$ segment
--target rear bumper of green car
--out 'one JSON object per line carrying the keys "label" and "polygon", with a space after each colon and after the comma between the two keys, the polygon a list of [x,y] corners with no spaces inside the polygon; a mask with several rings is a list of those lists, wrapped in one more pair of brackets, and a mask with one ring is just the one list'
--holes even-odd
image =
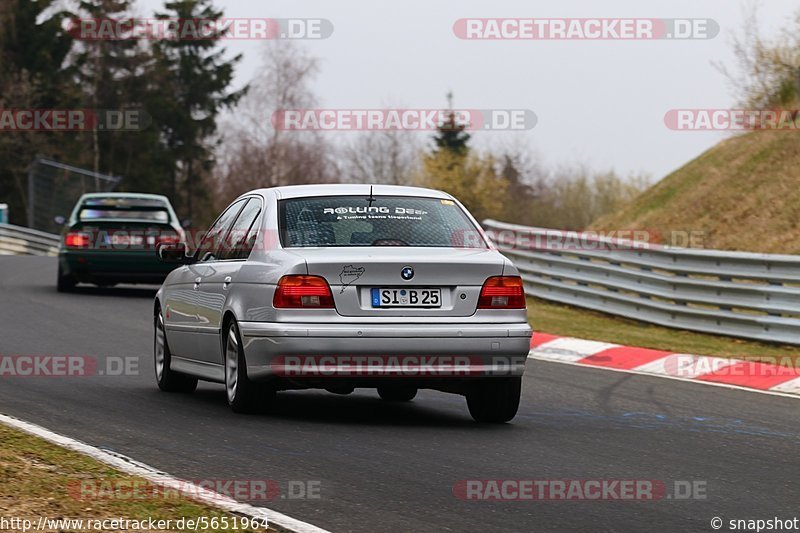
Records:
{"label": "rear bumper of green car", "polygon": [[154,251],[84,250],[77,250],[61,249],[59,253],[59,266],[62,275],[73,277],[77,282],[96,283],[156,283],[160,284],[177,265],[160,262]]}

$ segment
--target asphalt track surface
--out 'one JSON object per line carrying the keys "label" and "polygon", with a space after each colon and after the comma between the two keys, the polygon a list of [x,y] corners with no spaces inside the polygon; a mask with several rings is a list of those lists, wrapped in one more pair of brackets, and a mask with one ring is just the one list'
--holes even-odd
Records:
{"label": "asphalt track surface", "polygon": [[[529,361],[520,411],[514,422],[499,427],[473,424],[462,397],[424,390],[411,404],[384,404],[372,390],[358,390],[348,397],[313,391],[281,393],[275,413],[255,416],[234,415],[227,407],[222,385],[202,384],[192,396],[160,393],[153,382],[151,313],[154,288],[128,287],[109,289],[85,288],[74,294],[58,294],[55,289],[56,265],[54,258],[0,257],[0,355],[91,355],[102,360],[107,357],[139,357],[139,375],[78,377],[0,377],[0,411],[100,447],[113,450],[185,479],[259,479],[320,481],[321,498],[313,500],[275,499],[266,506],[332,531],[711,531],[710,519],[790,519],[798,514],[800,419],[800,400],[539,361]],[[706,499],[642,501],[463,501],[454,496],[453,485],[464,479],[624,479],[705,482]]]}

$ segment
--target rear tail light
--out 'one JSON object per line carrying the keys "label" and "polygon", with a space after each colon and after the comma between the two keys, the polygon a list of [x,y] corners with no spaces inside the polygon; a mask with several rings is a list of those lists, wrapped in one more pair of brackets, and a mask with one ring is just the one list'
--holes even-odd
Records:
{"label": "rear tail light", "polygon": [[87,233],[81,232],[68,232],[65,236],[64,241],[66,247],[73,248],[88,248],[90,245],[91,236]]}
{"label": "rear tail light", "polygon": [[176,244],[181,242],[181,237],[177,234],[173,234],[167,233],[165,234],[159,234],[156,238],[156,244]]}
{"label": "rear tail light", "polygon": [[155,248],[160,244],[166,245],[177,244],[183,242],[183,240],[180,235],[173,233],[162,233],[160,232],[154,235],[147,235],[146,242],[147,246]]}
{"label": "rear tail light", "polygon": [[518,276],[495,276],[487,279],[482,287],[478,303],[478,308],[483,309],[524,309],[526,305],[525,297],[522,279]]}
{"label": "rear tail light", "polygon": [[333,308],[334,304],[331,290],[326,280],[320,276],[297,275],[286,275],[279,280],[273,300],[273,307],[278,308]]}

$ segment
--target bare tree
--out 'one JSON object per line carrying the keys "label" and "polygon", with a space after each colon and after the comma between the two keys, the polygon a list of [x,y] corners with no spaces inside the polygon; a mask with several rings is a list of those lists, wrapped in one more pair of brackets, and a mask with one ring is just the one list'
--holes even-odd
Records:
{"label": "bare tree", "polygon": [[776,39],[771,41],[766,40],[760,35],[756,4],[751,4],[744,13],[744,22],[740,35],[734,37],[733,48],[737,64],[734,72],[720,62],[713,65],[728,79],[740,104],[749,108],[764,109],[779,107],[795,104],[800,96],[800,20],[800,11],[795,17],[793,25],[784,29]]}
{"label": "bare tree", "polygon": [[226,121],[218,153],[221,168],[217,175],[218,189],[224,201],[235,195],[252,188],[293,184],[338,181],[338,172],[330,145],[316,131],[285,131],[273,125],[273,116],[276,111],[291,109],[306,109],[314,107],[317,101],[309,85],[318,71],[318,61],[292,41],[275,40],[267,42],[264,48],[264,59],[260,74],[251,82],[249,91]]}
{"label": "bare tree", "polygon": [[422,143],[417,132],[405,130],[389,130],[391,131],[366,132],[359,134],[357,138],[344,146],[342,158],[342,174],[345,181],[399,185],[411,185],[421,162]]}

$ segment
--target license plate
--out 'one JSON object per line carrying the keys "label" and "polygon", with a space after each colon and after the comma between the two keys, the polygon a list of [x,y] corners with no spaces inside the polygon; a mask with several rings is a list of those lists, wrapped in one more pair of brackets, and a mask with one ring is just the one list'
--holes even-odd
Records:
{"label": "license plate", "polygon": [[441,289],[437,288],[371,288],[371,299],[373,308],[384,307],[441,307]]}
{"label": "license plate", "polygon": [[143,236],[134,235],[116,234],[112,234],[110,237],[110,244],[116,246],[139,246],[143,244]]}

